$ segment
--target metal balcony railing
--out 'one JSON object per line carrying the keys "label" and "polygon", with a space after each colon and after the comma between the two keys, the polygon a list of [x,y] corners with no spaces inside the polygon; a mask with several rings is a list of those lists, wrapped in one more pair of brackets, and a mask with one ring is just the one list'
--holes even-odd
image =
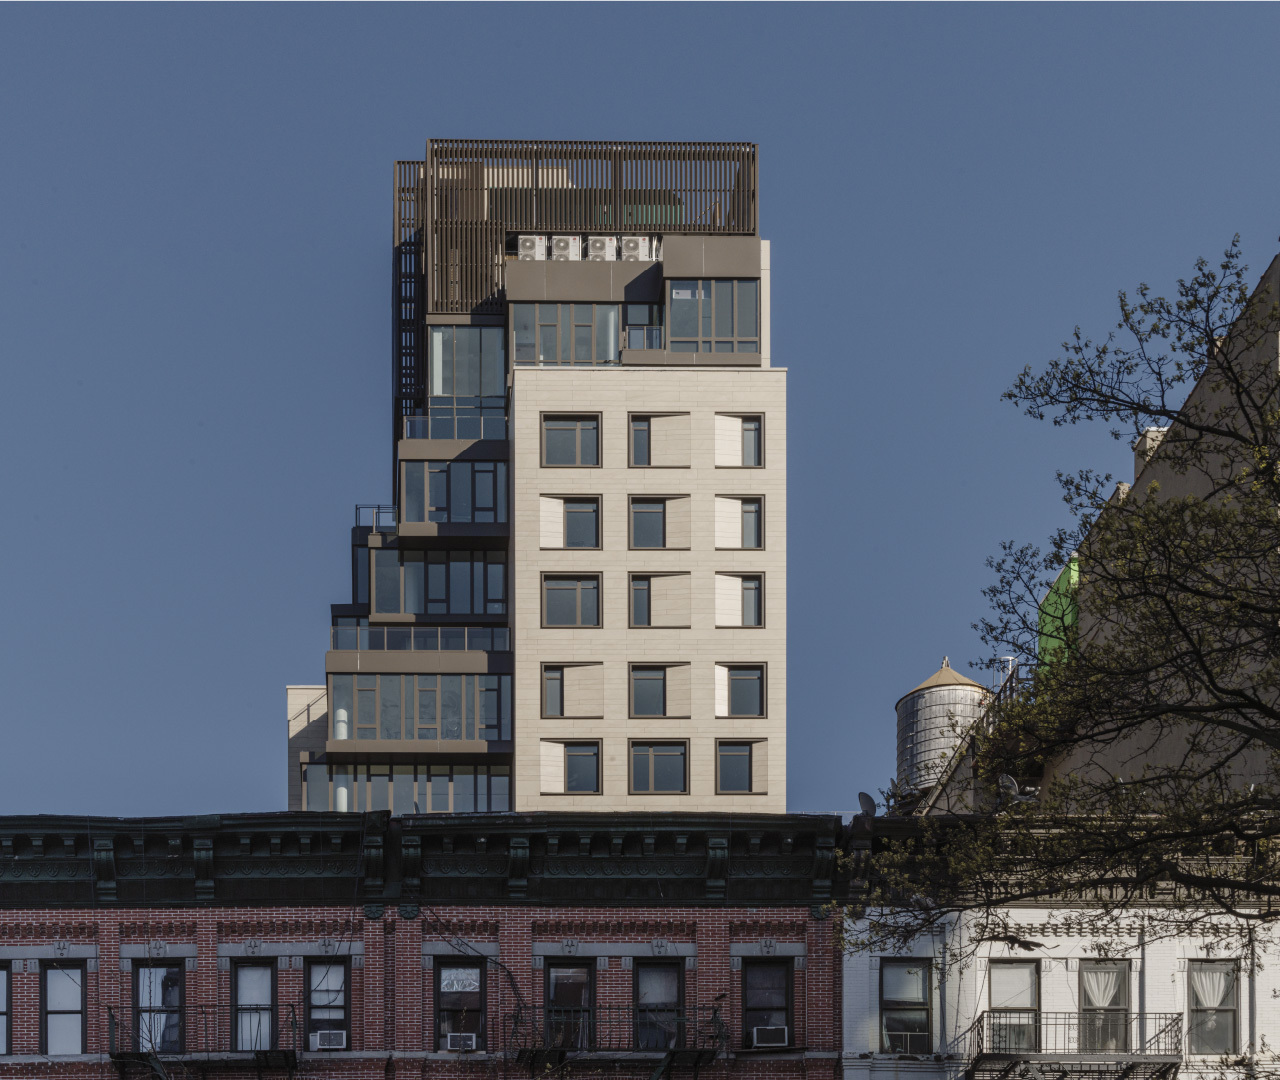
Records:
{"label": "metal balcony railing", "polygon": [[370,504],[355,504],[355,524],[356,528],[365,527],[370,527],[379,532],[395,532],[397,525],[397,514],[395,505]]}
{"label": "metal balcony railing", "polygon": [[1112,1010],[1085,1010],[1078,1012],[1043,1012],[1031,1010],[990,1010],[980,1015],[974,1026],[974,1056],[995,1055],[1019,1057],[1025,1055],[1096,1055],[1142,1057],[1176,1057],[1182,1054],[1182,1014],[1155,1013],[1143,1014]]}
{"label": "metal balcony railing", "polygon": [[396,627],[332,626],[330,646],[331,650],[387,651],[510,651],[510,627],[437,626],[433,627],[403,626]]}
{"label": "metal balcony railing", "polygon": [[508,1054],[548,1051],[614,1053],[685,1051],[705,1051],[708,1058],[729,1048],[729,1029],[718,1007],[634,1006],[616,1006],[527,1008],[505,1016],[503,1020],[503,1046]]}
{"label": "metal balcony railing", "polygon": [[476,439],[503,440],[508,437],[508,408],[506,399],[497,397],[447,397],[429,397],[426,415],[409,415],[403,417],[403,439]]}

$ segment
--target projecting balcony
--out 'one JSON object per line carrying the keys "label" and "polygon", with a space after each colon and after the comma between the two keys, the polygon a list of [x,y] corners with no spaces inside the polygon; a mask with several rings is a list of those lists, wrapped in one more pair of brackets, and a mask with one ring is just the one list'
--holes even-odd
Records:
{"label": "projecting balcony", "polygon": [[729,1029],[718,1007],[646,1006],[621,1005],[617,1006],[526,1008],[503,1017],[502,1045],[506,1056],[529,1069],[531,1075],[539,1075],[573,1057],[600,1064],[616,1060],[636,1061],[651,1055],[655,1064],[696,1067],[710,1063],[730,1046]]}
{"label": "projecting balcony", "polygon": [[1082,1012],[1044,1012],[1033,1010],[992,1010],[980,1014],[972,1029],[973,1049],[965,1080],[1056,1080],[1069,1075],[1120,1077],[1130,1080],[1171,1080],[1176,1074],[1182,1059],[1182,1014],[1130,1013],[1118,1010],[1086,1010]]}
{"label": "projecting balcony", "polygon": [[331,627],[330,650],[353,651],[421,652],[495,651],[510,651],[510,628],[489,626],[369,626],[367,619],[352,618],[337,618],[337,624]]}

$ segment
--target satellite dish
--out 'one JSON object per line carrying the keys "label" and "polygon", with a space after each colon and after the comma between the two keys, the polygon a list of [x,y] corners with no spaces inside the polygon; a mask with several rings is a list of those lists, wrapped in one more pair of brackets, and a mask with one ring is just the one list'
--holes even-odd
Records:
{"label": "satellite dish", "polygon": [[872,818],[876,816],[877,805],[875,800],[868,794],[864,792],[858,792],[858,799],[862,814],[868,818]]}

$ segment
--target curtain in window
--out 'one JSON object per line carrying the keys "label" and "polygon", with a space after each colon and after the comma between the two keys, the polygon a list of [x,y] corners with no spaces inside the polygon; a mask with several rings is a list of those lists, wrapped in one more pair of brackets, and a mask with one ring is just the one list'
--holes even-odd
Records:
{"label": "curtain in window", "polygon": [[1122,982],[1123,968],[1093,968],[1082,971],[1082,986],[1085,1000],[1083,1005],[1087,1008],[1105,1008],[1121,1004],[1119,999]]}
{"label": "curtain in window", "polygon": [[1190,972],[1190,980],[1196,1008],[1216,1009],[1225,1002],[1232,988],[1232,979],[1233,973],[1227,966],[1214,966],[1201,964],[1192,966]]}

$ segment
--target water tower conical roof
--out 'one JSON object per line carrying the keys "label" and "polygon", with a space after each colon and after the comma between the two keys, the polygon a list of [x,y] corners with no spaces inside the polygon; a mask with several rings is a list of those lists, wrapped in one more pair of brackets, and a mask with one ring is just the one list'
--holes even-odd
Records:
{"label": "water tower conical roof", "polygon": [[900,698],[895,706],[907,697],[924,690],[945,686],[970,686],[982,690],[987,689],[949,666],[949,657],[944,657],[942,664],[938,671]]}

